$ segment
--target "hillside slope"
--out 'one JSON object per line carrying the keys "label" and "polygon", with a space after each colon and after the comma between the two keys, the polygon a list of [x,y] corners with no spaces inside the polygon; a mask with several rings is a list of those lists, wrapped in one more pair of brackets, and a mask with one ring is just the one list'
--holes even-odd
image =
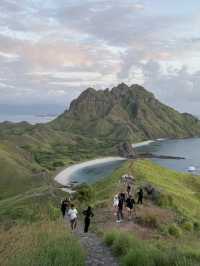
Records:
{"label": "hillside slope", "polygon": [[142,140],[160,138],[183,138],[187,137],[200,136],[200,121],[191,115],[187,114],[182,114],[171,108],[159,102],[154,95],[138,85],[127,86],[126,84],[121,84],[111,90],[97,91],[91,88],[87,89],[76,99],[71,103],[70,108],[53,121],[46,124],[31,125],[25,122],[16,124],[7,122],[0,124],[0,188],[1,198],[12,196],[24,191],[33,186],[39,186],[50,181],[52,176],[58,168],[76,162],[100,156],[113,155],[118,153],[118,143],[125,142],[133,143]]}

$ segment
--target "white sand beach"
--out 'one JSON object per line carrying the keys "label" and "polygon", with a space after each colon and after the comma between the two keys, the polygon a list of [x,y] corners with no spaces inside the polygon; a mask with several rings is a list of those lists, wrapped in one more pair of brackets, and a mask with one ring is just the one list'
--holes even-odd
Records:
{"label": "white sand beach", "polygon": [[149,140],[145,141],[137,143],[132,144],[132,147],[135,148],[148,145],[156,141],[154,140]]}
{"label": "white sand beach", "polygon": [[143,146],[151,145],[149,144],[156,142],[160,142],[166,140],[165,138],[160,138],[153,140],[149,140],[137,143],[132,144],[132,147],[135,148]]}
{"label": "white sand beach", "polygon": [[62,171],[55,177],[55,181],[56,181],[60,184],[64,186],[68,185],[70,182],[70,178],[75,171],[76,173],[76,171],[86,167],[100,164],[108,162],[112,162],[120,160],[126,160],[125,158],[119,157],[107,157],[103,158],[100,158],[92,160],[77,164],[73,165],[68,167]]}

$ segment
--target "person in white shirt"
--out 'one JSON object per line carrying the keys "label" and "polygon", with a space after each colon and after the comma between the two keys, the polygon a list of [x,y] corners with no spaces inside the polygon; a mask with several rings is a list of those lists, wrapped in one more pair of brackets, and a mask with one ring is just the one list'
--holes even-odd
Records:
{"label": "person in white shirt", "polygon": [[71,226],[72,231],[74,231],[76,229],[77,223],[77,216],[78,212],[76,208],[75,208],[73,204],[72,203],[70,208],[71,209],[69,209],[67,214],[69,218]]}

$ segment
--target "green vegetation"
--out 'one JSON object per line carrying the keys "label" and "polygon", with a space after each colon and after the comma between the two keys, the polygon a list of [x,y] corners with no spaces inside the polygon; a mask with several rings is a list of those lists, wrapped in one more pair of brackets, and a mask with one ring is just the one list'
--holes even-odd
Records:
{"label": "green vegetation", "polygon": [[177,238],[181,237],[182,233],[182,230],[175,224],[171,224],[168,228],[168,230],[169,234]]}
{"label": "green vegetation", "polygon": [[[155,188],[157,197],[149,198],[145,195],[145,201],[147,205],[140,210],[137,210],[138,216],[136,221],[140,226],[154,232],[154,239],[151,235],[148,240],[142,240],[134,235],[133,231],[126,233],[119,228],[106,232],[104,239],[106,244],[112,248],[114,254],[118,256],[123,265],[144,265],[160,266],[165,265],[184,266],[195,266],[200,265],[199,240],[200,227],[198,222],[199,212],[199,199],[194,192],[198,190],[198,185],[200,182],[197,177],[187,174],[178,173],[168,169],[159,166],[147,160],[139,160],[135,161],[130,161],[126,162],[110,176],[96,183],[91,186],[87,186],[87,190],[92,191],[92,198],[88,200],[95,210],[100,216],[110,205],[114,195],[122,189],[122,185],[119,182],[119,176],[128,172],[136,178],[135,188],[149,184]],[[95,222],[92,229],[97,231],[97,233],[102,234],[99,224],[95,227]],[[107,219],[114,219],[108,215],[104,221],[102,216],[101,221],[105,223]],[[193,209],[189,208],[193,203]]]}
{"label": "green vegetation", "polygon": [[[163,207],[170,207],[182,215],[184,219],[187,218],[193,222],[200,218],[200,197],[199,199],[198,194],[200,187],[200,181],[198,176],[194,176],[189,174],[179,173],[169,169],[156,165],[150,161],[146,160],[137,160],[132,168],[133,174],[135,174],[142,184],[143,183],[148,182],[159,188],[161,192],[160,195],[161,199],[158,198],[158,204]],[[181,223],[184,221],[179,221],[177,222]],[[162,204],[159,203],[162,202]]]}
{"label": "green vegetation", "polygon": [[67,265],[72,266],[85,266],[85,255],[77,239],[74,238],[70,232],[69,228],[63,222],[59,206],[60,201],[66,194],[51,186],[44,186],[39,188],[31,190],[19,195],[5,199],[0,201],[0,251],[1,255],[0,260],[0,265],[10,266],[19,265],[17,266],[35,265],[54,266],[58,265],[63,266]]}
{"label": "green vegetation", "polygon": [[70,164],[99,156],[114,155],[118,154],[118,147],[120,143],[127,142],[132,143],[146,139],[166,137],[176,138],[198,136],[200,135],[200,124],[199,120],[192,116],[187,114],[181,114],[169,107],[159,102],[151,93],[147,91],[141,86],[135,85],[129,87],[125,84],[121,84],[111,90],[97,91],[91,88],[85,91],[75,100],[71,104],[69,110],[65,112],[52,122],[46,124],[30,125],[27,123],[0,123],[0,194],[1,199],[12,196],[14,196],[31,188],[35,188],[48,183],[51,178],[61,167],[70,165]]}
{"label": "green vegetation", "polygon": [[[105,243],[110,246],[114,254],[118,256],[123,265],[136,265],[183,266],[196,266],[200,264],[199,242],[198,240],[200,229],[198,219],[198,215],[199,205],[194,203],[192,211],[190,207],[191,202],[184,204],[187,199],[193,203],[199,202],[199,198],[192,192],[197,191],[199,179],[193,176],[181,174],[158,166],[147,160],[138,160],[136,161],[127,161],[121,167],[115,171],[108,177],[90,186],[85,184],[78,186],[74,201],[79,210],[86,207],[87,204],[91,204],[95,209],[95,217],[102,214],[109,207],[112,202],[113,196],[122,189],[122,184],[119,183],[119,176],[128,172],[134,175],[136,179],[135,189],[146,184],[151,184],[157,191],[155,198],[145,199],[148,204],[139,211],[137,209],[138,216],[137,223],[144,228],[147,228],[153,232],[155,237],[143,240],[133,234],[133,231],[126,233],[120,230],[108,231],[105,235]],[[66,229],[60,220],[59,201],[66,194],[57,189],[50,183],[38,188],[33,188],[26,192],[0,201],[0,211],[2,236],[7,239],[8,246],[2,246],[2,261],[6,261],[6,265],[13,265],[15,257],[15,265],[25,265],[29,264],[44,265],[65,265],[64,262],[69,261],[67,265],[84,265],[84,255],[75,239],[71,237]],[[18,249],[13,249],[13,256],[9,257],[6,255],[14,242]],[[77,258],[75,250],[80,250],[81,257]],[[182,200],[181,188],[184,192],[185,201]],[[99,223],[97,233],[101,233],[101,228]],[[95,221],[93,221],[93,230],[96,230]],[[100,220],[110,218],[103,215]],[[0,242],[5,244],[5,239]],[[47,235],[43,235],[47,229]],[[22,261],[25,256],[26,260]],[[20,235],[24,232],[24,236]]]}
{"label": "green vegetation", "polygon": [[198,258],[194,258],[188,254],[184,253],[176,248],[170,248],[167,246],[161,248],[157,247],[154,242],[140,240],[132,234],[122,232],[112,231],[106,233],[104,239],[105,243],[112,248],[114,254],[120,257],[123,266],[157,266],[157,265],[162,266],[195,266],[199,265],[200,261],[200,255]]}
{"label": "green vegetation", "polygon": [[[200,121],[189,114],[181,114],[169,107],[162,104],[150,93],[138,85],[128,86],[123,83],[109,91],[96,91],[92,89],[87,90],[71,103],[70,109],[48,124],[40,124],[33,126],[26,123],[0,123],[0,195],[1,253],[0,264],[7,265],[84,265],[84,255],[79,245],[60,221],[60,211],[58,207],[60,199],[67,194],[58,190],[52,178],[62,167],[98,156],[118,155],[118,145],[126,141],[133,143],[141,140],[165,137],[178,138],[200,136]],[[78,187],[74,200],[75,204],[81,209],[87,204],[91,204],[95,208],[96,214],[107,220],[111,217],[107,213],[101,214],[106,208],[110,208],[114,194],[118,193],[123,187],[119,182],[119,176],[125,173],[131,173],[137,180],[135,188],[149,184],[155,188],[156,193],[150,198],[146,197],[147,204],[144,209],[138,208],[139,215],[136,220],[137,226],[150,231],[154,236],[146,241],[134,236],[132,231],[125,233],[119,230],[106,233],[105,241],[119,257],[123,265],[130,265],[151,266],[193,266],[200,265],[199,241],[200,227],[200,199],[199,195],[200,187],[199,177],[175,172],[156,165],[148,160],[127,161],[110,176],[91,186],[84,184]],[[79,252],[80,256],[75,256]],[[95,230],[95,221],[93,228]]]}
{"label": "green vegetation", "polygon": [[27,226],[17,226],[13,228],[8,231],[4,231],[1,235],[0,240],[0,249],[1,253],[0,262],[1,265],[14,266],[25,266],[29,265],[46,266],[55,266],[59,265],[62,266],[66,265],[73,266],[83,266],[86,264],[84,262],[85,256],[80,246],[77,241],[67,230],[63,223],[57,222],[46,221],[45,223],[39,224],[34,224]]}

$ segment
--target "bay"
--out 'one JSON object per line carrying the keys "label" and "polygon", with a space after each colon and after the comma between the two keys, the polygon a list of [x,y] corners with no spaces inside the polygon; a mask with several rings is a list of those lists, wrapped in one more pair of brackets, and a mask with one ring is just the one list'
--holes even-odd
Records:
{"label": "bay", "polygon": [[148,145],[137,147],[136,149],[139,153],[141,152],[145,152],[152,153],[158,155],[165,155],[183,157],[186,159],[184,160],[161,159],[152,159],[153,161],[162,166],[173,169],[180,172],[187,172],[190,166],[194,166],[197,170],[198,173],[200,170],[200,138],[189,138],[187,139],[181,139],[165,140],[152,142]]}

